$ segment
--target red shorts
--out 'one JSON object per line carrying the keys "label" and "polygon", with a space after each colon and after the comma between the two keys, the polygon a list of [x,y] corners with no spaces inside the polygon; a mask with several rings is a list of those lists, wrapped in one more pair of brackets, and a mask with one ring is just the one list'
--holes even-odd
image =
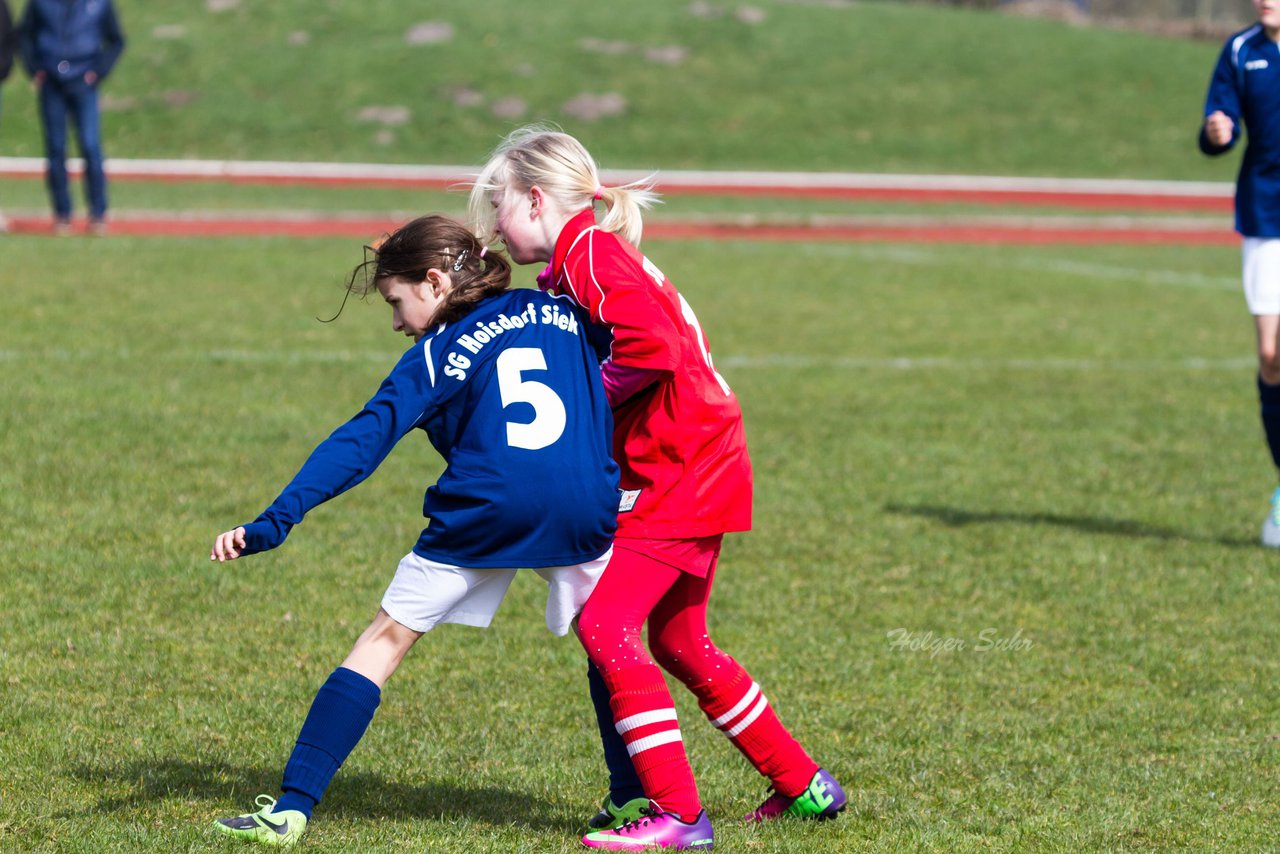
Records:
{"label": "red shorts", "polygon": [[723,533],[699,538],[675,540],[619,537],[615,539],[614,548],[631,552],[675,568],[686,574],[699,578],[706,578],[716,563],[721,549]]}

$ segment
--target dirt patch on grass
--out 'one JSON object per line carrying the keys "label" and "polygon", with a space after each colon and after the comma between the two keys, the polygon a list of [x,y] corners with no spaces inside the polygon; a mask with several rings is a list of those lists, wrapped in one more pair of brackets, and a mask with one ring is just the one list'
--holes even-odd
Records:
{"label": "dirt patch on grass", "polygon": [[408,107],[400,105],[386,106],[371,105],[363,108],[357,113],[357,120],[363,122],[372,122],[380,124],[386,127],[402,126],[408,123],[411,114]]}
{"label": "dirt patch on grass", "polygon": [[181,24],[164,24],[153,27],[151,34],[153,39],[160,40],[175,40],[184,38],[188,31],[186,26]]}
{"label": "dirt patch on grass", "polygon": [[669,65],[678,65],[684,62],[688,55],[688,50],[680,46],[663,46],[646,48],[644,52],[645,59],[653,63]]}
{"label": "dirt patch on grass", "polygon": [[456,31],[451,23],[439,21],[431,21],[417,24],[410,28],[405,35],[405,42],[411,45],[424,45],[444,43],[453,40]]}
{"label": "dirt patch on grass", "polygon": [[586,122],[595,121],[602,118],[625,114],[628,105],[626,100],[620,93],[610,92],[606,93],[581,93],[561,106],[564,113],[572,117]]}
{"label": "dirt patch on grass", "polygon": [[521,118],[528,113],[528,104],[520,97],[504,97],[494,102],[490,107],[491,114],[497,118],[512,120]]}
{"label": "dirt patch on grass", "polygon": [[578,44],[581,49],[587,52],[613,56],[623,55],[631,51],[634,47],[629,43],[624,41],[599,39],[592,37],[586,37],[579,40]]}

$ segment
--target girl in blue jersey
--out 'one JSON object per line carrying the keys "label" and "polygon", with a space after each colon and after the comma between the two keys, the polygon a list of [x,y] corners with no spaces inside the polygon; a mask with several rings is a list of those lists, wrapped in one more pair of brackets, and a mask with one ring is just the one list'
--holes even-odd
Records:
{"label": "girl in blue jersey", "polygon": [[616,522],[618,470],[611,456],[611,418],[595,354],[581,319],[569,301],[528,289],[509,290],[510,266],[499,254],[487,252],[468,228],[444,216],[425,216],[396,230],[352,276],[348,288],[362,296],[375,289],[392,308],[393,328],[415,340],[362,410],[321,443],[273,503],[256,520],[218,535],[210,559],[225,561],[278,547],[309,510],[358,484],[373,472],[402,436],[421,428],[448,465],[426,492],[423,513],[430,521],[410,553],[400,563],[374,619],[317,694],[283,774],[281,799],[259,796],[257,812],[215,821],[217,831],[271,845],[295,844],[334,774],[366,730],[380,701],[381,689],[416,640],[438,623],[449,622],[482,627],[489,625],[518,567],[534,568],[549,584],[546,618],[549,630],[564,636],[608,562]]}
{"label": "girl in blue jersey", "polygon": [[[1280,3],[1275,0],[1252,0],[1258,22],[1228,38],[1221,51],[1209,85],[1198,145],[1204,153],[1215,157],[1233,148],[1241,136],[1242,125],[1248,128],[1248,142],[1238,173],[1235,197],[1235,226],[1243,238],[1242,255],[1243,282],[1248,310],[1254,316],[1258,359],[1257,387],[1265,435],[1274,464],[1280,469],[1280,45]],[[1261,530],[1261,542],[1267,547],[1280,547],[1280,489],[1275,490]]]}

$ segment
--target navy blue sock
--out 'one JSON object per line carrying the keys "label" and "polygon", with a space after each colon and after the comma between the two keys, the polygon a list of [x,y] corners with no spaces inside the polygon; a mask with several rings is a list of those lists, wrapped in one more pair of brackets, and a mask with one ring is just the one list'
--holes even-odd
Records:
{"label": "navy blue sock", "polygon": [[334,775],[365,732],[380,702],[380,690],[376,684],[354,671],[339,666],[329,677],[317,693],[297,740],[297,744],[285,768],[281,785],[283,794],[275,806],[274,811],[299,810],[309,818]]}
{"label": "navy blue sock", "polygon": [[615,805],[620,806],[633,799],[645,797],[644,791],[622,738],[615,727],[608,688],[597,668],[588,662],[588,679],[591,697],[595,711],[605,759],[610,779],[610,797]]}
{"label": "navy blue sock", "polygon": [[1280,470],[1280,385],[1268,385],[1259,375],[1257,382],[1260,403],[1261,417],[1269,449],[1276,467]]}

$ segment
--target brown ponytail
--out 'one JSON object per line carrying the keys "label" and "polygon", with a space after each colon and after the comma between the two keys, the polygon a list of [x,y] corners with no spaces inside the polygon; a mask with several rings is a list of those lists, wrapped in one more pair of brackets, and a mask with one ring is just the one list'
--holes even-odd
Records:
{"label": "brown ponytail", "polygon": [[465,316],[483,299],[504,291],[510,287],[511,266],[503,255],[484,246],[464,224],[448,216],[433,214],[411,220],[375,246],[365,248],[372,256],[354,269],[348,281],[347,291],[362,297],[375,290],[379,281],[396,278],[412,282],[425,281],[429,269],[437,269],[449,274],[453,285],[432,318],[432,323],[451,323]]}

